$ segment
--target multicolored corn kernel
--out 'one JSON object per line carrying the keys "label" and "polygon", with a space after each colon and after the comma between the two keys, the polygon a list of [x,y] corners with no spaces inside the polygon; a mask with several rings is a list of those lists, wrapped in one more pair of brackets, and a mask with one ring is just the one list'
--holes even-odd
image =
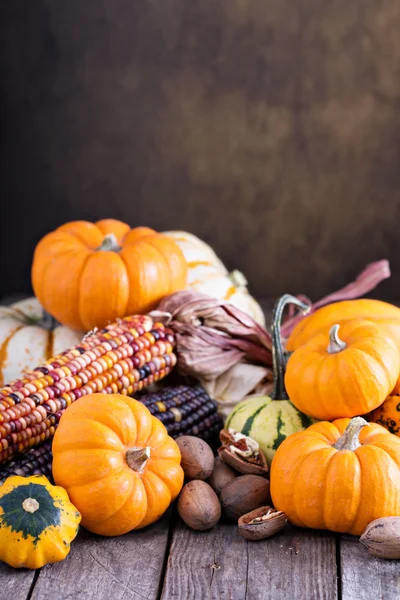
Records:
{"label": "multicolored corn kernel", "polygon": [[176,357],[173,351],[175,340],[173,332],[160,323],[155,322],[147,315],[139,315],[124,318],[98,331],[91,332],[85,336],[80,344],[50,359],[40,366],[0,389],[0,463],[3,463],[54,435],[55,428],[64,410],[73,402],[84,395],[94,393],[119,393],[130,395],[163,378],[172,370],[176,363]]}

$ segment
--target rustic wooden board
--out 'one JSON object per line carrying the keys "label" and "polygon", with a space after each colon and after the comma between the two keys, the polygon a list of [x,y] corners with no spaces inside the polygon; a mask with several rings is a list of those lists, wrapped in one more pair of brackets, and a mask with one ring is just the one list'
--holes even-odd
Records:
{"label": "rustic wooden board", "polygon": [[23,600],[28,597],[29,592],[34,582],[36,576],[36,572],[27,569],[19,570],[14,569],[4,563],[0,562],[0,599],[4,600],[13,598],[15,600]]}
{"label": "rustic wooden board", "polygon": [[61,600],[69,598],[76,600],[111,600],[137,600],[143,598],[149,600],[156,599],[159,595],[168,544],[168,538],[170,513],[156,524],[140,532],[135,532],[116,538],[103,538],[81,530],[78,538],[71,547],[70,555],[61,563],[46,566],[41,571],[33,591],[32,600],[43,600],[57,598]]}
{"label": "rustic wooden board", "polygon": [[357,538],[349,536],[342,536],[340,543],[340,571],[342,594],[342,600],[396,600],[400,599],[400,561],[389,561],[376,558],[370,555],[365,547],[360,544]]}
{"label": "rustic wooden board", "polygon": [[193,532],[179,522],[173,534],[161,600],[184,598],[193,598],[227,600],[277,600],[291,598],[298,600],[334,600],[338,597],[337,588],[336,550],[335,537],[327,533],[312,532],[289,528],[283,533],[262,542],[247,542],[240,537],[235,526],[221,524],[208,532]]}

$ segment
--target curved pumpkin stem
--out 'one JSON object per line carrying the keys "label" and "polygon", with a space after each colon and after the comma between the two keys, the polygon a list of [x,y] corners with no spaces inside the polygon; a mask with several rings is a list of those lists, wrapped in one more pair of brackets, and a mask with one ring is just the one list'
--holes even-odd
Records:
{"label": "curved pumpkin stem", "polygon": [[343,434],[337,441],[333,446],[335,448],[340,451],[341,450],[349,450],[353,451],[362,445],[359,440],[359,435],[362,428],[369,425],[369,424],[364,418],[360,417],[354,417],[350,422],[346,428]]}
{"label": "curved pumpkin stem", "polygon": [[340,325],[334,324],[330,330],[329,335],[329,339],[330,339],[327,351],[329,354],[333,354],[338,353],[342,351],[347,347],[346,343],[339,338],[338,334]]}
{"label": "curved pumpkin stem", "polygon": [[298,307],[305,314],[310,310],[309,306],[302,302],[296,297],[289,294],[285,294],[279,299],[274,308],[272,318],[271,334],[272,344],[273,374],[274,381],[273,384],[273,391],[270,398],[277,400],[282,399],[288,399],[284,383],[284,377],[286,365],[283,348],[281,335],[280,331],[283,312],[288,304],[292,304]]}
{"label": "curved pumpkin stem", "polygon": [[126,453],[126,460],[129,467],[133,470],[138,472],[142,472],[148,459],[150,458],[151,452],[151,447],[146,447],[144,448],[129,448]]}
{"label": "curved pumpkin stem", "polygon": [[111,233],[105,236],[102,243],[96,250],[97,251],[111,251],[118,252],[122,249],[119,245],[116,238],[115,234]]}

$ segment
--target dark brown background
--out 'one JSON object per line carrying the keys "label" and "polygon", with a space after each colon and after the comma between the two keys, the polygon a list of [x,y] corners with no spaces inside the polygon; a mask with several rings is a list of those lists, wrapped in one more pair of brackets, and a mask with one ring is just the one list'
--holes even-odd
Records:
{"label": "dark brown background", "polygon": [[400,9],[399,0],[131,0],[1,0],[0,53],[2,97],[1,228],[1,294],[29,290],[29,272],[32,250],[39,237],[65,220],[114,216],[135,225],[144,223],[158,229],[179,228],[191,231],[212,243],[227,265],[245,270],[255,294],[273,296],[285,291],[308,293],[314,299],[348,281],[370,260],[389,256],[394,276],[378,290],[381,296],[400,302],[400,258],[398,237],[400,209]]}

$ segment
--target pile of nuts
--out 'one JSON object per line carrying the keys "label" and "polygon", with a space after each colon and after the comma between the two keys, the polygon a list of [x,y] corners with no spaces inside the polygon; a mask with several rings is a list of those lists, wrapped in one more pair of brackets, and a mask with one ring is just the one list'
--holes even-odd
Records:
{"label": "pile of nuts", "polygon": [[247,539],[254,540],[270,537],[285,527],[287,520],[285,514],[271,508],[270,487],[268,478],[268,467],[267,462],[257,443],[249,437],[230,429],[221,431],[220,438],[222,445],[218,451],[218,456],[214,458],[212,448],[204,441],[194,436],[183,436],[176,439],[182,455],[181,463],[187,483],[183,487],[178,500],[178,512],[182,519],[190,528],[201,531],[212,529],[221,518],[238,522],[239,533]]}

